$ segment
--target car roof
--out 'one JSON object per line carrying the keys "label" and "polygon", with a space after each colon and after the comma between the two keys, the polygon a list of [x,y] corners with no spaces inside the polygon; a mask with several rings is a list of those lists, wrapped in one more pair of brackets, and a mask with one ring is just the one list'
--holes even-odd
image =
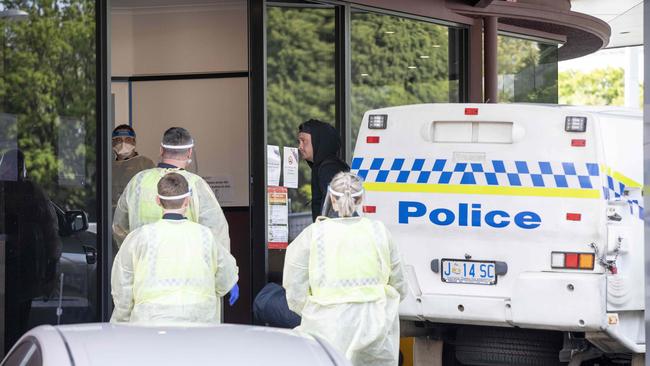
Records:
{"label": "car roof", "polygon": [[159,326],[153,327],[99,323],[97,324],[67,325],[58,327],[68,346],[76,366],[133,365],[155,364],[160,366],[190,364],[275,365],[333,365],[332,358],[319,342],[312,338],[301,336],[295,331],[272,328],[226,324],[215,326]]}

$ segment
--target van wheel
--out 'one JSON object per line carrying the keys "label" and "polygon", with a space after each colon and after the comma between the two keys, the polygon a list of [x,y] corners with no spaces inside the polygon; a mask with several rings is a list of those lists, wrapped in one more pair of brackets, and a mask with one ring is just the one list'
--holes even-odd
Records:
{"label": "van wheel", "polygon": [[488,366],[503,366],[507,365],[528,366],[539,366],[560,365],[559,354],[563,344],[563,336],[561,332],[485,327],[473,327],[469,326],[458,329],[456,337],[456,359],[465,365]]}

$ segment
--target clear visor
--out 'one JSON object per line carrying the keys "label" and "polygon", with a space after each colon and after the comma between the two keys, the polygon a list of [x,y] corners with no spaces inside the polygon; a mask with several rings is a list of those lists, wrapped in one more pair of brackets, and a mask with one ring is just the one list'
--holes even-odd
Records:
{"label": "clear visor", "polygon": [[[327,193],[324,200],[323,207],[321,212],[321,216],[332,218],[339,218],[338,212],[335,211],[332,202],[332,197],[337,198],[337,196],[342,196],[344,195],[337,192],[332,191],[328,185]],[[352,195],[352,199],[359,200],[359,202],[363,202],[365,189]],[[352,216],[354,217],[363,216],[360,210],[361,204],[356,206],[354,214]]]}

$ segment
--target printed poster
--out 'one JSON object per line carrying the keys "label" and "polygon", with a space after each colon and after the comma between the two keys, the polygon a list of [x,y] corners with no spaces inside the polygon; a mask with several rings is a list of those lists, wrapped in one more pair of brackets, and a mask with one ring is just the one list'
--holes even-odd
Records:
{"label": "printed poster", "polygon": [[299,154],[297,148],[289,147],[284,147],[283,153],[284,155],[283,186],[289,188],[298,188],[298,182]]}
{"label": "printed poster", "polygon": [[271,145],[267,145],[267,175],[268,179],[267,186],[280,186],[281,163],[281,159],[279,146]]}
{"label": "printed poster", "polygon": [[288,245],[288,189],[285,187],[268,187],[268,249],[286,249]]}

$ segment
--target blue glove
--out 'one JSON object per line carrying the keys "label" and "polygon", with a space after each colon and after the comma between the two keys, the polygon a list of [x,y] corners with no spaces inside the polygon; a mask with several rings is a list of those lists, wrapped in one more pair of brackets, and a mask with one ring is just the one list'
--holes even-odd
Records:
{"label": "blue glove", "polygon": [[238,284],[235,284],[229,293],[229,305],[232,306],[236,303],[239,297],[239,288]]}

